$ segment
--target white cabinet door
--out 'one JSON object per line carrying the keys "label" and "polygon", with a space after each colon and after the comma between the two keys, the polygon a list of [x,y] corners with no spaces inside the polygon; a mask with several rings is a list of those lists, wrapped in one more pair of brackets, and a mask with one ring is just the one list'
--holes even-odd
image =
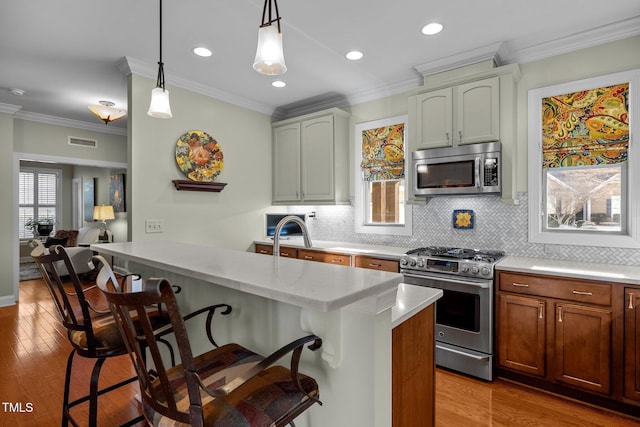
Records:
{"label": "white cabinet door", "polygon": [[334,189],[334,117],[330,115],[302,122],[301,127],[302,189],[302,198],[306,201],[315,201],[334,200],[335,196]]}
{"label": "white cabinet door", "polygon": [[452,88],[447,88],[418,95],[416,99],[416,105],[418,122],[416,131],[417,135],[417,149],[421,149],[452,146],[452,129],[453,125],[452,120],[453,109],[452,102]]}
{"label": "white cabinet door", "polygon": [[455,89],[455,109],[454,138],[456,144],[470,144],[482,142],[500,141],[499,112],[499,77],[459,85]]}
{"label": "white cabinet door", "polygon": [[295,123],[282,127],[274,128],[273,137],[273,202],[296,201],[301,201],[300,186],[300,123]]}

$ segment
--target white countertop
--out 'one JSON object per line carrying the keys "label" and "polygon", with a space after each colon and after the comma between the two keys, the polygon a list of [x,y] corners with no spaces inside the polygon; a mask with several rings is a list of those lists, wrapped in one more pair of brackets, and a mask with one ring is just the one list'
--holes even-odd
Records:
{"label": "white countertop", "polygon": [[202,280],[263,297],[322,312],[337,310],[350,304],[371,297],[390,300],[380,301],[379,306],[393,307],[396,298],[395,291],[403,278],[402,274],[373,270],[347,267],[280,257],[271,257],[249,252],[215,248],[193,244],[155,240],[118,243],[98,244],[91,245],[91,249],[99,253],[118,257],[155,268],[166,270],[185,276]]}
{"label": "white countertop", "polygon": [[496,270],[501,270],[548,275],[576,278],[588,280],[594,280],[632,284],[640,285],[640,266],[621,265],[583,262],[538,258],[507,256],[498,262],[496,266]]}
{"label": "white countertop", "polygon": [[[387,246],[351,243],[328,241],[320,241],[312,240],[312,247],[308,249],[313,249],[336,252],[352,255],[365,255],[391,259],[399,260],[401,256],[413,248],[403,247]],[[289,238],[280,238],[280,247],[284,246],[304,248],[304,243],[302,237],[293,237]],[[254,241],[254,243],[260,244],[273,245],[273,239],[269,238]]]}
{"label": "white countertop", "polygon": [[430,288],[403,283],[398,285],[398,289],[396,301],[396,305],[392,309],[392,328],[394,328],[422,310],[435,302],[442,297],[443,293],[441,289]]}

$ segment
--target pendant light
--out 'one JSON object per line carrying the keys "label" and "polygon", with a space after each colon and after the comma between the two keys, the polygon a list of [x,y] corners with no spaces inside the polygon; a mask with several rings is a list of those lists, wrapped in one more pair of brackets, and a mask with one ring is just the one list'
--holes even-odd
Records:
{"label": "pendant light", "polygon": [[[284,59],[282,37],[280,25],[280,18],[277,4],[277,0],[265,0],[262,17],[262,22],[259,28],[257,49],[253,67],[259,73],[267,75],[279,75],[285,73],[287,69]],[[277,27],[273,25],[273,23],[277,23]]]}
{"label": "pendant light", "polygon": [[172,115],[169,100],[169,91],[165,89],[164,69],[163,68],[164,64],[162,60],[162,0],[159,0],[160,12],[159,51],[158,74],[156,87],[152,90],[150,107],[147,113],[150,117],[167,119],[172,117]]}

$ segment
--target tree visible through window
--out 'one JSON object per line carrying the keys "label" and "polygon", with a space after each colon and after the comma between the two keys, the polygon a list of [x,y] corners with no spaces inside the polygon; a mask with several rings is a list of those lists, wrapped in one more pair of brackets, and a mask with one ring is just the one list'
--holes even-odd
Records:
{"label": "tree visible through window", "polygon": [[57,206],[59,187],[59,178],[60,172],[56,170],[50,170],[31,168],[21,168],[19,175],[19,184],[18,219],[19,227],[18,234],[20,239],[30,239],[36,236],[32,231],[25,228],[25,224],[32,219],[50,219],[54,225],[58,220]]}

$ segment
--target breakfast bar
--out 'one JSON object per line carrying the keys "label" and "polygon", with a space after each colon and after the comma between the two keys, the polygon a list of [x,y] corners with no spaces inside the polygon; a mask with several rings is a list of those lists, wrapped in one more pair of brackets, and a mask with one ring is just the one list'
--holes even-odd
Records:
{"label": "breakfast bar", "polygon": [[[149,277],[164,277],[183,288],[178,296],[182,311],[188,312],[211,303],[228,303],[234,308],[230,316],[215,320],[214,335],[219,342],[237,342],[267,354],[287,342],[309,333],[323,337],[323,346],[318,352],[303,352],[301,371],[315,377],[320,386],[320,397],[324,404],[313,408],[295,420],[298,426],[391,426],[392,328],[414,314],[394,308],[402,274],[331,265],[183,243],[160,241],[138,241],[133,242],[91,245],[94,251],[123,260],[127,270]],[[207,350],[206,341],[192,342],[195,352]],[[433,303],[438,296],[433,290],[423,302],[425,306]],[[192,337],[203,336],[199,325],[191,325]]]}

